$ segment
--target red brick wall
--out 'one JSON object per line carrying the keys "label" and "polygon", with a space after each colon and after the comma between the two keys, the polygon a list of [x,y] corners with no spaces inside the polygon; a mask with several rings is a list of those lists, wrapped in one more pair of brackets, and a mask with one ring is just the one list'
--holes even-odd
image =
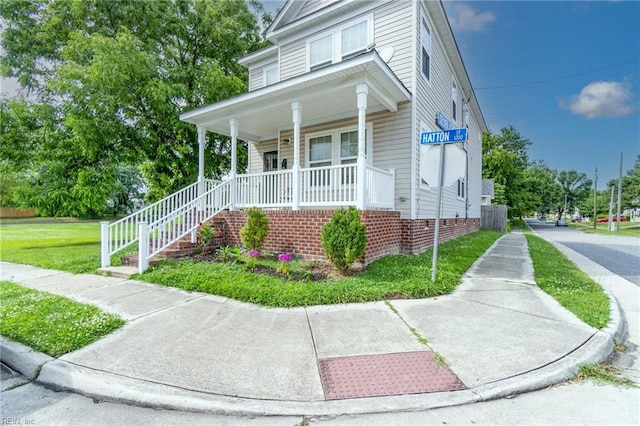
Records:
{"label": "red brick wall", "polygon": [[[414,220],[400,219],[400,211],[366,210],[361,213],[361,219],[367,230],[367,246],[364,257],[364,264],[367,264],[386,255],[403,253],[412,254],[421,253],[433,245],[434,219],[429,219],[429,228],[425,229],[425,220]],[[269,222],[269,233],[265,242],[265,249],[277,252],[287,252],[311,260],[325,260],[320,237],[322,226],[331,219],[336,210],[266,210],[266,214]],[[241,246],[240,230],[246,221],[245,211],[224,211],[214,219],[214,226],[224,229],[225,244],[233,246]],[[441,220],[440,241],[445,241],[480,229],[480,218],[465,219],[451,219]]]}
{"label": "red brick wall", "polygon": [[[425,251],[433,246],[435,227],[435,219],[425,219],[415,220],[403,219],[402,221],[402,253],[411,254],[418,254]],[[480,230],[480,218],[471,218],[467,219],[455,218],[440,219],[439,242],[444,242],[465,234]]]}

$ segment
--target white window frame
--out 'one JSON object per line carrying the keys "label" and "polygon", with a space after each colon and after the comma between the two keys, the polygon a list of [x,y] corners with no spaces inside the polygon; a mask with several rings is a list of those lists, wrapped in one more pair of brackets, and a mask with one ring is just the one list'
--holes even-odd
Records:
{"label": "white window frame", "polygon": [[[421,22],[420,26],[421,32],[420,31],[421,36],[420,40],[421,44],[420,67],[420,72],[425,79],[429,82],[431,81],[431,76],[432,50],[432,43],[431,28],[426,15],[421,18]],[[428,68],[428,75],[425,74],[423,65],[424,61],[423,55],[423,51],[426,51],[429,59]]]}
{"label": "white window frame", "polygon": [[457,199],[462,200],[464,200],[466,195],[466,190],[467,190],[466,186],[466,182],[464,178],[459,178],[457,181]]}
{"label": "white window frame", "polygon": [[[374,41],[373,14],[367,15],[353,19],[342,25],[334,27],[330,30],[322,32],[315,36],[310,38],[306,42],[306,68],[307,72],[340,62],[345,59],[347,59],[353,55],[366,51],[366,47],[370,45]],[[367,41],[364,47],[347,52],[342,52],[342,31],[354,27],[363,23],[366,22],[367,30]],[[311,44],[328,36],[332,36],[332,51],[331,60],[324,61],[312,64],[311,61]]]}
{"label": "white window frame", "polygon": [[[305,161],[306,167],[311,167],[310,154],[310,139],[325,136],[331,135],[332,139],[332,152],[331,165],[341,165],[343,159],[340,152],[341,134],[358,130],[357,124],[353,126],[343,127],[330,130],[309,133],[305,135]],[[371,166],[373,162],[372,160],[373,128],[372,123],[367,123],[365,131],[366,135],[365,147],[366,153],[366,163]],[[355,158],[351,156],[344,158],[351,159]]]}
{"label": "white window frame", "polygon": [[[268,86],[276,83],[279,82],[279,68],[277,63],[263,67],[263,86]],[[268,78],[267,77],[270,72],[274,72],[275,70],[275,81],[271,82],[268,82]]]}
{"label": "white window frame", "polygon": [[452,118],[454,122],[458,122],[457,118],[458,116],[457,112],[458,106],[458,99],[457,88],[458,86],[454,77],[452,75],[452,89],[451,93],[452,97]]}

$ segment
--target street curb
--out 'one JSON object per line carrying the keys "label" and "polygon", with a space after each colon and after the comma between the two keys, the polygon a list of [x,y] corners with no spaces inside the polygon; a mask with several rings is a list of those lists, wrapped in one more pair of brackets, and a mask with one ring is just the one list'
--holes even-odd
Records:
{"label": "street curb", "polygon": [[43,353],[37,352],[30,348],[24,345],[5,338],[6,337],[0,336],[0,360],[15,371],[28,378],[33,381],[38,375],[43,365],[56,359]]}

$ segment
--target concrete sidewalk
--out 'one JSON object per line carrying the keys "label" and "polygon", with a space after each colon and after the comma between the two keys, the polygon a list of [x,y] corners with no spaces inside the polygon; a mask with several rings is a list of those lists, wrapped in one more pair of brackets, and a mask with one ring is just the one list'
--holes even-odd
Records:
{"label": "concrete sidewalk", "polygon": [[[426,299],[282,309],[263,308],[211,295],[186,292],[135,281],[86,274],[76,275],[3,262],[0,278],[96,305],[129,320],[123,328],[84,348],[56,359],[37,359],[30,364],[43,365],[35,381],[54,388],[68,390],[99,399],[160,408],[239,415],[332,415],[427,409],[485,400],[546,387],[573,377],[580,364],[595,364],[607,358],[624,329],[624,321],[612,297],[612,319],[607,328],[599,331],[584,324],[536,286],[525,237],[515,233],[502,236],[469,270],[458,289],[450,295]],[[2,339],[2,359],[26,359],[37,356],[15,343]],[[430,367],[452,380],[438,389],[421,387],[435,377],[417,378]],[[443,358],[449,367],[435,363]]]}

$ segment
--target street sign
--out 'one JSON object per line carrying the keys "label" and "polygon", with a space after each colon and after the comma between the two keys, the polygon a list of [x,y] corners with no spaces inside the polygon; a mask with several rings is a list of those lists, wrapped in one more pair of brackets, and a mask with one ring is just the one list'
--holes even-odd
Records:
{"label": "street sign", "polygon": [[436,118],[436,123],[441,129],[446,130],[450,130],[454,127],[452,123],[442,111],[441,111],[437,113]]}
{"label": "street sign", "polygon": [[467,140],[467,128],[462,128],[458,129],[445,130],[432,132],[421,132],[420,145],[434,144],[447,143],[452,143],[463,142]]}

